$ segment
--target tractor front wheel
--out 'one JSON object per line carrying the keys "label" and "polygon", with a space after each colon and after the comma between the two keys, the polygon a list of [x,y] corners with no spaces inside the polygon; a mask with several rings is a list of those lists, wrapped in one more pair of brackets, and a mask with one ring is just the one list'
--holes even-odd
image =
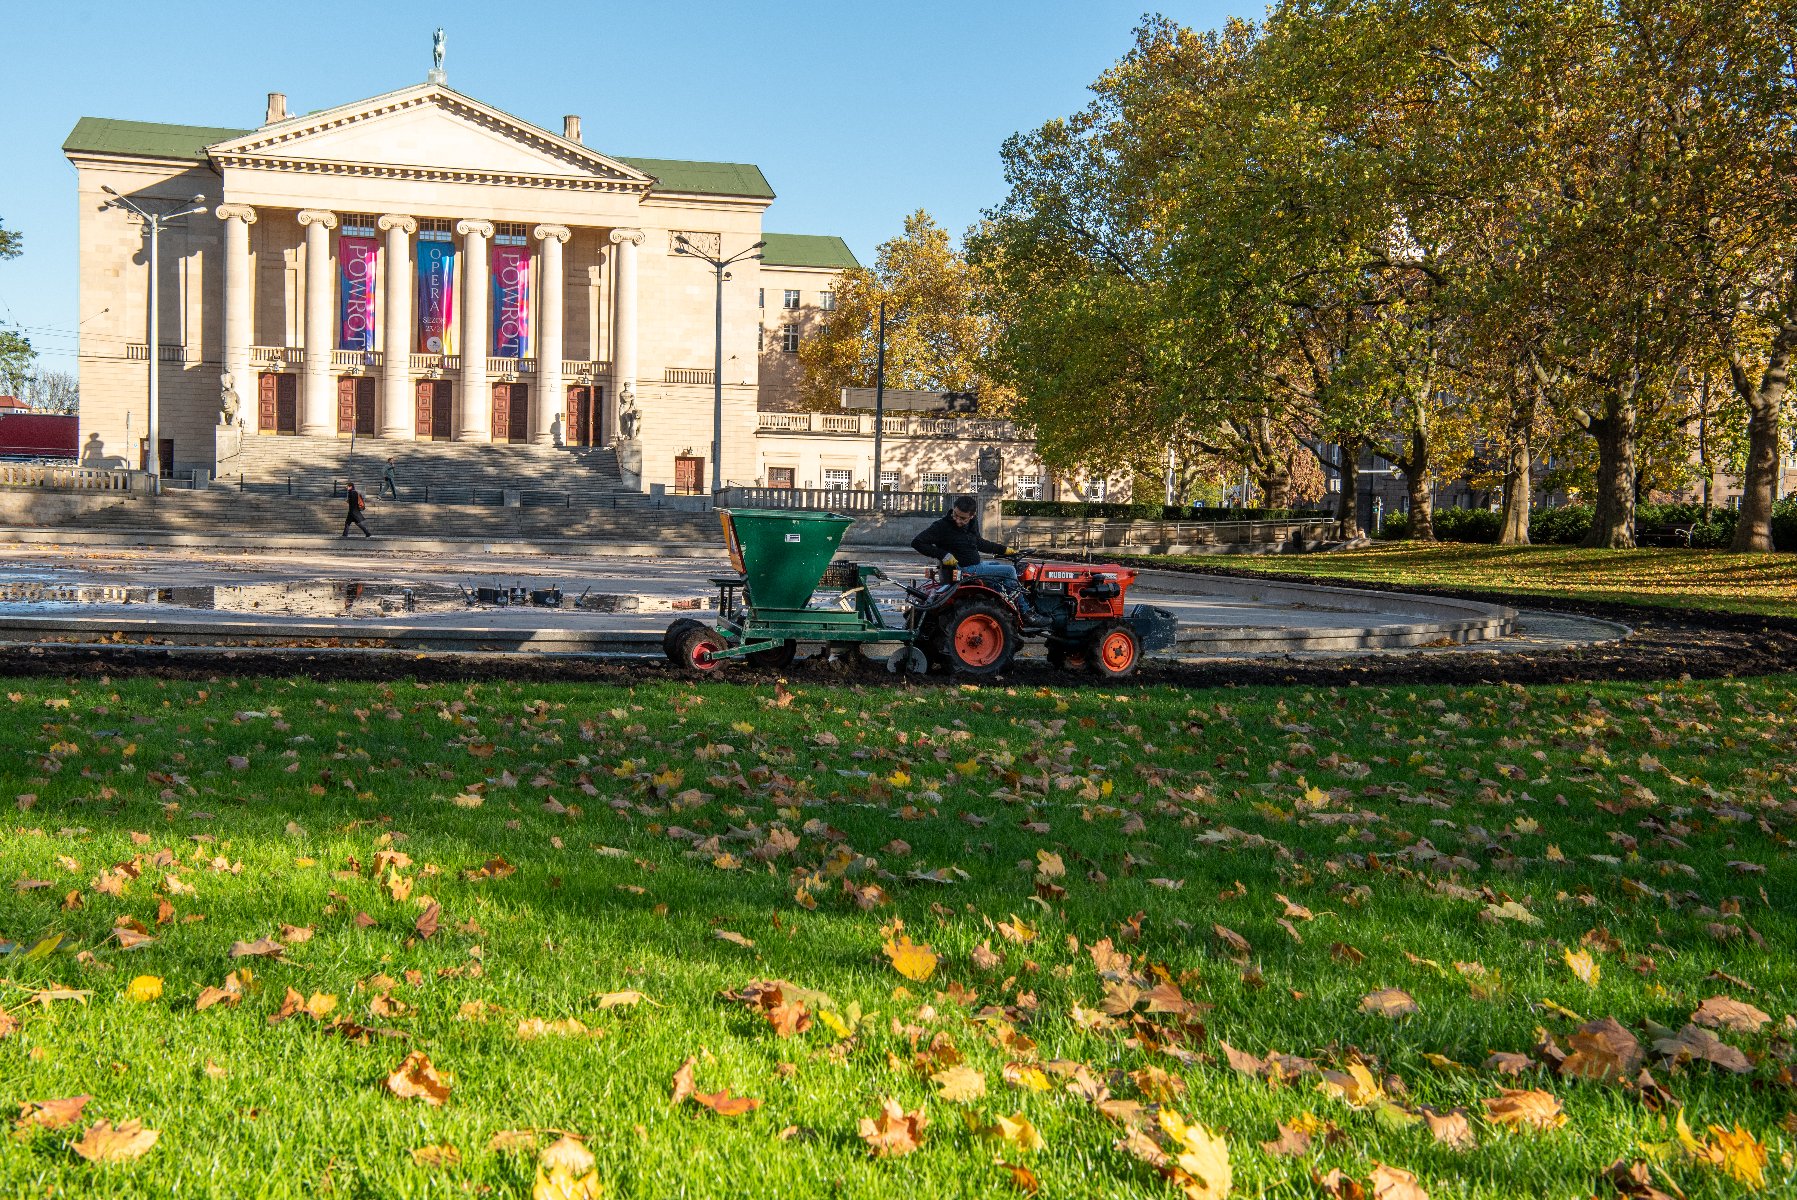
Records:
{"label": "tractor front wheel", "polygon": [[714,629],[695,622],[694,626],[683,630],[673,638],[674,662],[683,669],[706,673],[716,672],[724,661],[713,656],[727,647],[724,637]]}
{"label": "tractor front wheel", "polygon": [[955,674],[972,678],[989,678],[998,674],[1008,667],[1017,650],[1018,635],[1013,618],[1004,606],[990,600],[974,599],[957,605],[941,619],[940,653]]}
{"label": "tractor front wheel", "polygon": [[1122,678],[1133,674],[1139,665],[1141,656],[1140,639],[1131,625],[1122,621],[1108,621],[1095,630],[1088,645],[1087,658],[1091,672],[1105,678]]}

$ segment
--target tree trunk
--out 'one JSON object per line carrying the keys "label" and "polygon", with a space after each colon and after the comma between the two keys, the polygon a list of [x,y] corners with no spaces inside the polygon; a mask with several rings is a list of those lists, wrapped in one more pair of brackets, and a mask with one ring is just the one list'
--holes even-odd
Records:
{"label": "tree trunk", "polygon": [[1340,535],[1344,541],[1360,537],[1362,533],[1358,523],[1358,482],[1360,447],[1357,442],[1352,444],[1344,444],[1339,447],[1342,460],[1339,466],[1339,480],[1340,494],[1338,498],[1337,515],[1340,526]]}
{"label": "tree trunk", "polygon": [[1412,428],[1410,453],[1397,464],[1404,473],[1410,505],[1409,521],[1406,536],[1410,540],[1436,541],[1433,527],[1428,444],[1421,428]]}
{"label": "tree trunk", "polygon": [[1785,321],[1773,342],[1766,368],[1758,387],[1753,387],[1738,357],[1731,365],[1731,379],[1748,409],[1748,449],[1740,511],[1730,549],[1734,552],[1770,552],[1774,549],[1771,524],[1773,507],[1780,469],[1781,413],[1784,396],[1789,386],[1788,371],[1790,355],[1797,344],[1797,319]]}
{"label": "tree trunk", "polygon": [[1263,496],[1263,507],[1278,510],[1290,508],[1291,476],[1290,466],[1282,458],[1274,457],[1262,464],[1258,464],[1255,473],[1255,481]]}
{"label": "tree trunk", "polygon": [[1636,466],[1635,462],[1637,409],[1632,388],[1611,391],[1605,397],[1603,414],[1589,422],[1587,430],[1596,441],[1599,454],[1596,505],[1591,529],[1583,544],[1587,548],[1627,549],[1635,546],[1633,529],[1636,489]]}
{"label": "tree trunk", "polygon": [[1532,496],[1532,450],[1527,432],[1512,443],[1508,454],[1503,484],[1503,517],[1499,540],[1502,545],[1530,545],[1530,527]]}

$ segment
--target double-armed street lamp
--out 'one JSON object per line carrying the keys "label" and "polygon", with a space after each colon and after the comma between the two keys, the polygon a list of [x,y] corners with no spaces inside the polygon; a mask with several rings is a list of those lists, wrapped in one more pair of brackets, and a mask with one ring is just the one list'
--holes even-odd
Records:
{"label": "double-armed street lamp", "polygon": [[714,423],[712,445],[712,493],[714,497],[722,490],[721,461],[722,411],[722,335],[723,321],[722,284],[729,276],[726,268],[741,261],[759,261],[766,241],[760,241],[728,258],[721,257],[721,237],[719,256],[710,255],[702,251],[682,233],[675,237],[675,253],[695,258],[709,265],[714,271],[716,279],[714,377]]}
{"label": "double-armed street lamp", "polygon": [[107,185],[101,189],[112,198],[101,207],[116,207],[134,214],[145,227],[148,237],[148,299],[147,322],[148,394],[147,433],[144,468],[149,477],[151,491],[160,489],[161,463],[159,440],[159,398],[158,383],[160,360],[159,327],[159,234],[170,222],[205,211],[205,196],[197,193],[185,206],[169,212],[156,213],[148,211]]}

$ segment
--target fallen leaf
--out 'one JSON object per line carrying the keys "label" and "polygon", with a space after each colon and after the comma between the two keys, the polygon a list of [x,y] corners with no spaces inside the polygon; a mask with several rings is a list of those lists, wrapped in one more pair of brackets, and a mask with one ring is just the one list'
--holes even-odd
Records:
{"label": "fallen leaf", "polygon": [[1567,966],[1577,978],[1590,987],[1595,987],[1601,976],[1601,968],[1588,950],[1582,949],[1575,952],[1568,949],[1563,951],[1563,958]]}
{"label": "fallen leaf", "polygon": [[56,1129],[75,1123],[80,1117],[85,1105],[92,1099],[90,1095],[84,1094],[72,1097],[40,1101],[27,1101],[20,1103],[21,1115],[16,1119],[14,1136],[22,1140],[38,1129]]}
{"label": "fallen leaf", "polygon": [[921,982],[928,980],[936,969],[938,957],[930,947],[913,943],[908,935],[901,934],[897,941],[889,939],[883,945],[883,951],[895,969],[902,975],[914,981]]}
{"label": "fallen leaf", "polygon": [[1753,1005],[1721,996],[1713,996],[1705,999],[1691,1016],[1691,1021],[1699,1025],[1746,1033],[1756,1033],[1771,1019],[1770,1015]]}
{"label": "fallen leaf", "polygon": [[419,1099],[428,1105],[439,1106],[447,1102],[450,1094],[450,1085],[439,1076],[424,1051],[413,1051],[385,1081],[386,1088],[397,1097],[404,1099]]}
{"label": "fallen leaf", "polygon": [[601,1010],[623,1007],[631,1007],[646,1000],[653,1006],[654,1002],[638,991],[630,990],[602,994],[599,998],[598,1005]]}
{"label": "fallen leaf", "polygon": [[421,938],[428,939],[435,935],[438,931],[441,912],[441,905],[433,900],[419,916],[416,920],[414,926],[416,932]]}
{"label": "fallen leaf", "polygon": [[1558,1074],[1606,1082],[1611,1082],[1626,1078],[1644,1062],[1646,1057],[1634,1035],[1612,1017],[1584,1024],[1568,1038],[1569,1054],[1559,1065]]}
{"label": "fallen leaf", "polygon": [[413,1148],[411,1154],[415,1164],[422,1166],[449,1166],[458,1165],[462,1162],[460,1152],[452,1145],[446,1143]]}
{"label": "fallen leaf", "polygon": [[245,957],[261,957],[280,958],[286,948],[279,942],[271,938],[264,937],[252,942],[237,941],[233,943],[228,956],[233,959]]}
{"label": "fallen leaf", "polygon": [[888,1099],[883,1102],[880,1113],[875,1118],[862,1118],[859,1123],[859,1136],[868,1146],[872,1157],[898,1157],[918,1150],[928,1119],[920,1109],[907,1114],[897,1100]]}
{"label": "fallen leaf", "polygon": [[938,1089],[938,1096],[945,1100],[958,1103],[966,1103],[984,1096],[987,1090],[986,1078],[982,1072],[965,1065],[958,1065],[932,1075],[931,1079]]}
{"label": "fallen leaf", "polygon": [[90,1162],[107,1163],[132,1161],[143,1156],[154,1146],[160,1136],[159,1131],[145,1129],[139,1120],[128,1120],[114,1126],[111,1122],[101,1121],[90,1127],[79,1141],[70,1144],[70,1148],[82,1158]]}
{"label": "fallen leaf", "polygon": [[1264,1152],[1275,1157],[1300,1156],[1310,1152],[1313,1140],[1313,1134],[1280,1121],[1276,1126],[1279,1135],[1275,1140],[1262,1142],[1261,1146]]}
{"label": "fallen leaf", "polygon": [[486,1148],[490,1151],[496,1153],[536,1149],[539,1139],[537,1131],[531,1129],[515,1130],[500,1130],[490,1138]]}
{"label": "fallen leaf", "polygon": [[604,1036],[604,1030],[591,1029],[578,1020],[572,1018],[550,1021],[539,1018],[528,1018],[518,1022],[516,1032],[518,1039],[527,1041],[550,1036],[576,1037],[587,1036]]}
{"label": "fallen leaf", "polygon": [[163,993],[163,981],[161,977],[149,975],[140,975],[131,980],[125,991],[126,1000],[136,1003],[147,1003],[160,998]]}
{"label": "fallen leaf", "polygon": [[727,1089],[708,1094],[694,1091],[690,1097],[694,1102],[711,1110],[720,1116],[728,1117],[743,1115],[760,1107],[763,1103],[762,1099],[747,1097],[732,1097]]}
{"label": "fallen leaf", "polygon": [[1410,1172],[1384,1164],[1377,1164],[1371,1175],[1372,1193],[1376,1200],[1428,1200],[1427,1192],[1418,1184],[1416,1176]]}
{"label": "fallen leaf", "polygon": [[532,1193],[532,1200],[598,1200],[601,1191],[593,1154],[577,1139],[564,1135],[542,1151],[539,1157]]}
{"label": "fallen leaf", "polygon": [[1602,1178],[1610,1184],[1619,1195],[1629,1200],[1682,1200],[1654,1185],[1649,1164],[1643,1161],[1638,1161],[1632,1164],[1623,1159],[1618,1159],[1603,1172]]}
{"label": "fallen leaf", "polygon": [[672,1091],[670,1103],[677,1106],[693,1094],[695,1089],[694,1074],[697,1058],[689,1056],[677,1070],[673,1078]]}
{"label": "fallen leaf", "polygon": [[1183,1190],[1188,1200],[1220,1200],[1228,1195],[1232,1185],[1232,1173],[1226,1141],[1200,1123],[1187,1121],[1173,1109],[1162,1109],[1159,1114],[1160,1126],[1170,1140],[1169,1152],[1172,1160],[1171,1176]]}
{"label": "fallen leaf", "polygon": [[1361,1011],[1372,1012],[1392,1018],[1420,1011],[1417,1003],[1407,992],[1396,988],[1388,988],[1368,994],[1362,998],[1360,1005]]}
{"label": "fallen leaf", "polygon": [[1561,1101],[1551,1093],[1537,1089],[1505,1089],[1500,1097],[1483,1100],[1488,1120],[1497,1125],[1546,1131],[1556,1129],[1564,1125],[1567,1119],[1562,1110]]}
{"label": "fallen leaf", "polygon": [[1000,1115],[995,1118],[995,1124],[988,1129],[989,1136],[1024,1151],[1036,1152],[1045,1148],[1046,1144],[1039,1132],[1021,1111],[1009,1117]]}
{"label": "fallen leaf", "polygon": [[1694,1024],[1687,1024],[1674,1036],[1655,1040],[1652,1049],[1673,1064],[1696,1060],[1707,1061],[1733,1073],[1742,1074],[1750,1073],[1753,1068],[1745,1054],[1737,1048],[1721,1041],[1715,1034]]}
{"label": "fallen leaf", "polygon": [[1458,1108],[1440,1111],[1424,1106],[1419,1109],[1436,1141],[1456,1150],[1469,1150],[1475,1148],[1477,1143],[1464,1109]]}

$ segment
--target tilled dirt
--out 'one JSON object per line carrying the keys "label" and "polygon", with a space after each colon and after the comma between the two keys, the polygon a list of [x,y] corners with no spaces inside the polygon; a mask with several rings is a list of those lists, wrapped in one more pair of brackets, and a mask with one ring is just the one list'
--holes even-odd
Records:
{"label": "tilled dirt", "polygon": [[[1797,619],[1701,613],[1682,614],[1622,605],[1544,602],[1541,598],[1440,591],[1432,592],[1619,621],[1635,631],[1619,643],[1566,648],[1485,650],[1476,647],[1385,653],[1317,654],[1187,661],[1148,659],[1131,685],[1166,685],[1198,689],[1254,685],[1383,686],[1492,683],[1551,684],[1614,680],[1728,677],[1797,672]],[[498,654],[464,655],[325,649],[224,649],[138,645],[83,646],[50,644],[0,646],[0,674],[11,676],[139,676],[202,680],[232,676],[299,676],[321,681],[375,681],[401,679],[436,682],[517,680],[634,684],[673,677],[673,670],[659,657],[632,662],[566,655]],[[935,676],[900,681],[879,668],[859,672],[802,660],[784,673],[792,678],[902,686],[951,686],[961,681]],[[1054,670],[1041,661],[1021,661],[999,681],[1020,686],[1118,686],[1113,680]],[[732,664],[707,682],[766,684],[774,674]]]}

